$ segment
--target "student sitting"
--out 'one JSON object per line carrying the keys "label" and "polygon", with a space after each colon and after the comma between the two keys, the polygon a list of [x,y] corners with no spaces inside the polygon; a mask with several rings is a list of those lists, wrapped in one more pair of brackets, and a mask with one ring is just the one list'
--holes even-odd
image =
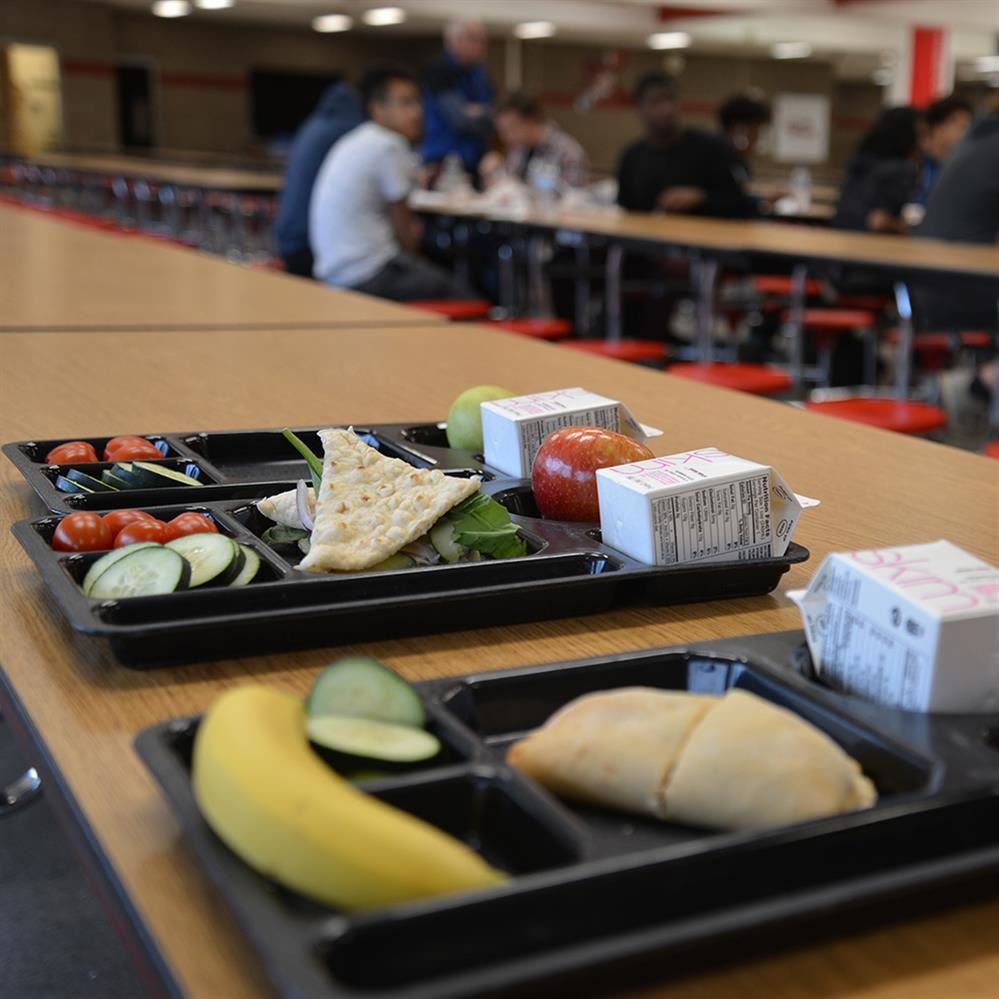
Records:
{"label": "student sitting", "polygon": [[885,111],[871,131],[864,136],[847,167],[847,175],[841,190],[834,223],[837,228],[886,233],[906,233],[908,229],[902,214],[904,206],[912,202],[917,193],[920,113],[911,107],[897,107]]}
{"label": "student sitting", "polygon": [[766,102],[747,95],[734,95],[726,100],[721,106],[718,116],[721,132],[735,150],[743,170],[743,182],[748,183],[752,174],[752,158],[759,142],[762,129],[770,122],[770,110]]}
{"label": "student sitting", "polygon": [[524,93],[514,93],[501,104],[496,113],[496,127],[506,152],[505,169],[507,174],[530,185],[533,174],[546,169],[556,176],[560,185],[572,188],[584,188],[589,182],[589,160],[581,145],[549,119],[539,101]]}
{"label": "student sitting", "polygon": [[470,293],[442,269],[415,255],[421,231],[406,202],[415,183],[416,161],[411,145],[419,139],[422,127],[422,104],[417,80],[405,70],[370,71],[362,83],[362,96],[369,119],[334,145],[319,171],[310,206],[310,239],[315,258],[314,275],[325,283],[399,301],[469,297]]}
{"label": "student sitting", "polygon": [[663,72],[652,72],[642,77],[635,88],[634,96],[647,136],[628,148],[621,158],[618,170],[618,203],[625,209],[643,212],[676,212],[735,218],[752,217],[755,213],[755,204],[740,182],[745,170],[736,151],[723,137],[683,126],[677,108],[677,88],[673,79]]}
{"label": "student sitting", "polygon": [[922,140],[922,161],[920,170],[919,185],[915,200],[919,204],[925,206],[945,161],[967,132],[972,123],[973,113],[971,103],[952,95],[933,102],[924,111],[924,132]]}

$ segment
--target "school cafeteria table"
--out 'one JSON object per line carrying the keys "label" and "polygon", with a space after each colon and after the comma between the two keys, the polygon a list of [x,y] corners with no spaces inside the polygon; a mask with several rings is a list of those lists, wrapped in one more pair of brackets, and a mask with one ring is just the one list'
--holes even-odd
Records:
{"label": "school cafeteria table", "polygon": [[[626,401],[639,419],[666,429],[653,443],[658,454],[711,444],[778,467],[793,488],[824,502],[804,516],[795,538],[811,550],[811,562],[795,567],[772,596],[667,608],[635,609],[573,619],[365,643],[365,651],[383,658],[410,680],[799,627],[799,616],[784,592],[805,582],[828,551],[948,538],[980,556],[999,563],[999,481],[989,460],[919,440],[909,439],[476,326],[426,328],[343,330],[313,333],[259,331],[156,334],[11,334],[4,339],[5,371],[16,373],[0,395],[0,435],[4,440],[152,431],[440,419],[459,390],[485,380],[525,392],[579,384]],[[253,679],[303,694],[332,648],[138,673],[122,668],[69,631],[6,525],[41,510],[9,462],[0,465],[0,656],[8,693],[40,745],[31,752],[81,840],[90,843],[128,925],[141,952],[140,919],[180,991],[192,999],[263,999],[270,994],[262,968],[181,838],[176,821],[131,747],[137,730],[166,718],[204,711],[222,690]],[[999,899],[887,927],[814,941],[800,949],[636,991],[620,989],[630,999],[692,999],[844,996],[885,999],[994,996],[999,976]],[[150,346],[163,354],[155,369],[155,392],[93,391],[93,386],[123,384],[147,367]],[[52,363],[72,351],[73,364]]]}
{"label": "school cafeteria table", "polygon": [[149,238],[99,232],[23,209],[0,206],[0,332],[23,329],[130,329],[266,327],[432,325],[432,317],[402,305],[356,293],[330,289],[321,284],[278,273],[255,270],[189,249],[161,244]]}

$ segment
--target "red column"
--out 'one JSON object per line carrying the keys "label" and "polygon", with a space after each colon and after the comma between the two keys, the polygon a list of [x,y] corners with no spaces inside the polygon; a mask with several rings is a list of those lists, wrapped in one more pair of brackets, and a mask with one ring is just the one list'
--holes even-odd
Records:
{"label": "red column", "polygon": [[937,98],[950,92],[952,85],[952,69],[950,57],[948,32],[944,28],[916,26],[912,28],[911,45],[911,67],[909,87],[909,100],[914,107],[924,107]]}

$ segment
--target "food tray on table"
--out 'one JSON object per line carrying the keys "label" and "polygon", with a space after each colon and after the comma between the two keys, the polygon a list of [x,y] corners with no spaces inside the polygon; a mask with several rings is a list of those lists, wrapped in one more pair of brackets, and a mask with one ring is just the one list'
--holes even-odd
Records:
{"label": "food tray on table", "polygon": [[[448,449],[442,424],[399,424],[354,429],[366,442],[388,456],[458,476],[482,475],[482,490],[506,507],[527,545],[526,557],[356,573],[316,574],[297,570],[298,550],[268,545],[260,535],[273,524],[256,509],[255,500],[293,489],[297,481],[308,478],[308,468],[278,430],[148,435],[169,455],[162,460],[195,473],[205,485],[66,495],[55,490],[55,478],[70,469],[44,464],[44,455],[61,441],[19,442],[3,448],[53,513],[12,527],[74,629],[108,641],[114,655],[129,666],[152,666],[260,653],[284,648],[321,646],[399,634],[456,630],[600,612],[622,607],[672,604],[760,595],[773,591],[790,566],[808,559],[808,550],[793,542],[782,558],[660,568],[643,564],[603,544],[596,525],[542,520],[535,506],[529,480],[505,478],[472,452]],[[79,585],[99,553],[66,553],[53,550],[50,543],[61,516],[76,510],[104,511],[125,508],[144,510],[165,520],[187,510],[209,515],[220,531],[257,552],[262,566],[254,582],[237,590],[215,587],[117,600],[97,600],[86,597]],[[294,430],[313,449],[320,450],[316,428]],[[104,439],[91,440],[100,454]]]}
{"label": "food tray on table", "polygon": [[[200,718],[169,720],[138,735],[137,750],[159,782],[195,854],[252,942],[282,996],[425,999],[504,994],[523,987],[543,995],[575,995],[593,985],[623,991],[634,975],[659,976],[750,954],[833,930],[912,913],[918,905],[964,900],[999,891],[999,848],[993,832],[999,819],[999,750],[988,741],[999,729],[999,716],[917,716],[839,696],[794,673],[791,661],[804,636],[791,632],[614,655],[579,661],[417,683],[433,730],[448,749],[442,765],[358,784],[362,789],[461,838],[512,878],[502,887],[356,914],[340,913],[275,885],[240,861],[203,822],[191,790],[191,753]],[[566,703],[584,693],[634,685],[708,693],[740,688],[790,710],[826,733],[859,763],[880,792],[876,807],[781,828],[736,833],[714,832],[565,803],[504,763],[507,747]]]}

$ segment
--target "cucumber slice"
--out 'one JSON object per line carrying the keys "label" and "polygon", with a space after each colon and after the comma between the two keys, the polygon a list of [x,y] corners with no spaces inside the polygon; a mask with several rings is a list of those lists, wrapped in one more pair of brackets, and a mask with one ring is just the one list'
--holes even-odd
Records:
{"label": "cucumber slice", "polygon": [[311,533],[310,535],[299,539],[296,543],[297,546],[302,555],[308,555],[311,549]]}
{"label": "cucumber slice", "polygon": [[446,562],[453,563],[458,561],[466,554],[467,550],[463,545],[458,544],[455,538],[454,525],[442,519],[429,532],[430,541],[434,548]]}
{"label": "cucumber slice", "polygon": [[127,491],[135,487],[113,473],[111,469],[105,469],[101,474],[101,481],[117,490]]}
{"label": "cucumber slice", "polygon": [[163,547],[155,542],[138,542],[109,552],[93,563],[88,570],[81,585],[84,594],[89,596],[96,580],[108,569],[123,558],[143,548]]}
{"label": "cucumber slice", "polygon": [[227,536],[213,533],[198,533],[177,538],[168,542],[166,547],[181,555],[191,566],[190,588],[195,588],[209,584],[228,585],[238,577],[245,563],[245,556],[239,545]]}
{"label": "cucumber slice", "polygon": [[131,463],[116,463],[109,472],[114,478],[127,484],[128,488],[134,489],[145,487],[144,477],[136,474]]}
{"label": "cucumber slice", "polygon": [[328,715],[357,717],[399,725],[423,728],[426,722],[426,714],[419,696],[411,685],[378,660],[368,656],[350,656],[339,659],[325,668],[317,677],[306,701],[306,713],[310,718]]}
{"label": "cucumber slice", "polygon": [[437,738],[422,729],[363,718],[332,715],[321,715],[307,719],[305,732],[312,743],[323,750],[323,756],[337,768],[349,770],[362,766],[388,767],[421,763],[431,760],[440,753],[441,746]]}
{"label": "cucumber slice", "polygon": [[80,483],[78,483],[64,476],[60,475],[55,479],[55,485],[57,490],[64,493],[75,494],[90,494],[97,491]]}
{"label": "cucumber slice", "polygon": [[240,587],[249,584],[256,576],[260,568],[260,559],[256,552],[248,546],[239,543],[239,545],[244,557],[244,563],[243,567],[236,577],[229,584],[230,587]]}
{"label": "cucumber slice", "polygon": [[368,571],[387,571],[412,568],[416,563],[412,557],[401,552],[396,554],[371,567]]}
{"label": "cucumber slice", "polygon": [[160,487],[164,485],[197,486],[203,486],[202,482],[192,476],[167,467],[157,465],[144,461],[132,461],[132,473],[138,476],[143,476],[143,480],[152,484],[146,487]]}
{"label": "cucumber slice", "polygon": [[152,547],[133,548],[123,557],[115,558],[119,552],[111,552],[100,561],[114,559],[95,579],[88,595],[95,599],[109,599],[166,594],[184,588],[191,574],[190,566],[179,554],[163,546],[156,545]]}
{"label": "cucumber slice", "polygon": [[107,492],[116,491],[114,487],[77,469],[73,468],[68,470],[65,477],[92,492]]}

